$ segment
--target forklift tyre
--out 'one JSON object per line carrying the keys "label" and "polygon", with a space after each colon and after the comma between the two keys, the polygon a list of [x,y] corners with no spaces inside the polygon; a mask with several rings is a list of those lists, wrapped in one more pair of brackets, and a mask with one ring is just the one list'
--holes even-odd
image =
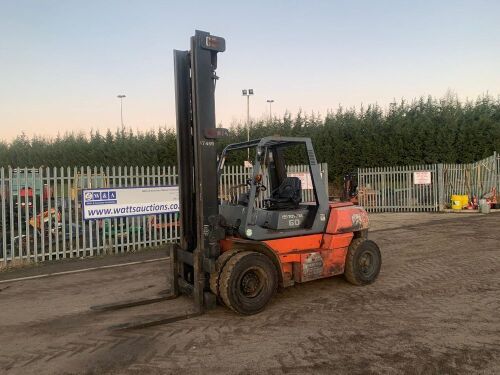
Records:
{"label": "forklift tyre", "polygon": [[220,297],[219,288],[219,282],[221,273],[225,265],[231,257],[238,253],[244,251],[240,249],[233,249],[235,250],[230,250],[223,253],[218,257],[216,263],[215,268],[215,272],[211,273],[209,281],[211,292],[217,296],[217,300],[221,303],[223,303]]}
{"label": "forklift tyre", "polygon": [[225,305],[238,313],[246,315],[251,315],[261,312],[277,291],[278,281],[278,276],[274,263],[265,255],[257,252],[249,251],[244,251],[236,254],[230,258],[224,266],[220,275],[219,284],[219,290],[220,296]]}
{"label": "forklift tyre", "polygon": [[348,250],[345,265],[344,275],[348,282],[355,285],[365,285],[373,283],[376,279],[380,271],[382,261],[379,248],[375,242],[361,238],[356,238],[351,243]]}

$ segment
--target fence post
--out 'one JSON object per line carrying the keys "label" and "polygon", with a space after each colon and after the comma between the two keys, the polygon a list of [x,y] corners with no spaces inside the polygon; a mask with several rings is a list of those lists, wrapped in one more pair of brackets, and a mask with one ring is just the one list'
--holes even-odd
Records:
{"label": "fence post", "polygon": [[0,181],[1,185],[0,189],[1,199],[1,219],[2,227],[1,225],[2,237],[2,250],[1,254],[2,254],[0,258],[3,258],[4,265],[7,265],[7,229],[6,206],[6,194],[7,190],[5,180],[5,172],[4,167],[0,167]]}
{"label": "fence post", "polygon": [[328,165],[327,163],[323,163],[322,162],[321,167],[323,171],[323,180],[325,185],[325,189],[328,198],[330,197],[329,193],[329,189],[328,172]]}
{"label": "fence post", "polygon": [[438,197],[439,211],[443,211],[445,207],[445,200],[444,193],[445,195],[444,182],[443,169],[443,165],[444,164],[441,163],[437,164],[437,180],[438,186],[437,184]]}
{"label": "fence post", "polygon": [[499,176],[500,170],[500,157],[495,150],[493,155],[494,161],[494,168],[493,166],[494,174],[494,184],[496,188],[496,192],[498,196],[500,189],[500,174]]}

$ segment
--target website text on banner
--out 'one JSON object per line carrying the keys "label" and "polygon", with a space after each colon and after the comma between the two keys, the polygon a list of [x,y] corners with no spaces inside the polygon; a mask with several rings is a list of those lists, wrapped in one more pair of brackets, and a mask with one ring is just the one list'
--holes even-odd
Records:
{"label": "website text on banner", "polygon": [[116,188],[84,189],[82,193],[83,197],[82,203],[83,220],[110,218],[145,215],[153,215],[177,212],[179,211],[179,194],[177,186],[158,186],[154,187],[138,187]]}

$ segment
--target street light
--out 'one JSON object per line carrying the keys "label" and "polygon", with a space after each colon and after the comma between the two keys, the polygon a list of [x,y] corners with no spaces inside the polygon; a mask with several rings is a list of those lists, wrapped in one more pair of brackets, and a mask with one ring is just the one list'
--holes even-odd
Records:
{"label": "street light", "polygon": [[121,94],[116,97],[120,99],[120,106],[121,120],[121,124],[122,128],[124,127],[123,118],[123,98],[127,97],[126,96],[126,95]]}
{"label": "street light", "polygon": [[[247,97],[247,141],[251,140],[250,139],[250,119],[249,106],[249,102],[250,96],[254,94],[253,89],[243,89],[242,91],[242,95]],[[249,147],[247,150],[247,156],[249,162],[250,160],[249,151]]]}
{"label": "street light", "polygon": [[271,121],[272,117],[272,103],[274,103],[274,100],[270,99],[269,100],[268,98],[267,103],[269,103],[269,118]]}

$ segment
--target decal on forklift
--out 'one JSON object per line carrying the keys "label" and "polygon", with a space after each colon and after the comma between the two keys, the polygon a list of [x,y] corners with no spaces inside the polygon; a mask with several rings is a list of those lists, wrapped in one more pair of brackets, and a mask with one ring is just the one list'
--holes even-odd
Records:
{"label": "decal on forklift", "polygon": [[323,259],[320,253],[314,252],[316,253],[311,253],[307,255],[305,260],[303,263],[302,281],[313,280],[321,277],[323,270]]}
{"label": "decal on forklift", "polygon": [[298,213],[296,214],[284,214],[282,215],[282,219],[293,219],[302,218],[303,216],[303,214],[302,213]]}
{"label": "decal on forklift", "polygon": [[200,140],[200,144],[203,146],[211,146],[211,147],[215,146],[215,142],[214,141],[210,141]]}
{"label": "decal on forklift", "polygon": [[353,228],[354,227],[362,229],[367,228],[368,228],[369,224],[368,215],[365,213],[354,213],[351,218]]}
{"label": "decal on forklift", "polygon": [[300,226],[301,223],[303,218],[303,214],[302,213],[299,213],[295,214],[284,214],[281,216],[282,220],[287,220],[290,227],[296,227]]}

